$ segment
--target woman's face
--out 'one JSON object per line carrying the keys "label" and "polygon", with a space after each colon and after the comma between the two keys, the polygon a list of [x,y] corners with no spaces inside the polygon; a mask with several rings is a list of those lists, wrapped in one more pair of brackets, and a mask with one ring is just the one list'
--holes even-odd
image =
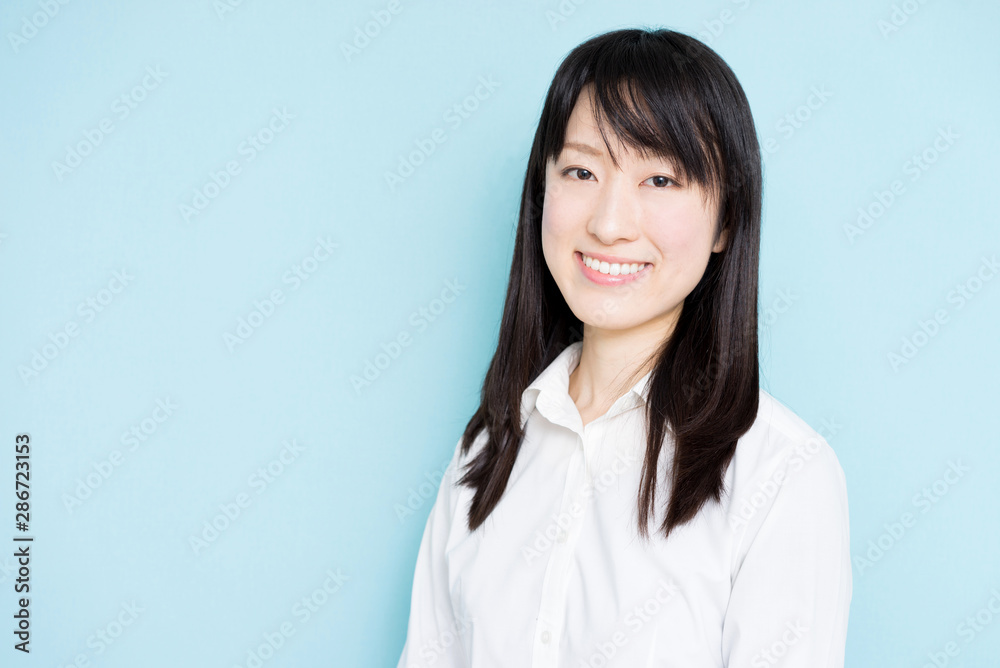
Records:
{"label": "woman's face", "polygon": [[570,117],[561,156],[547,164],[542,223],[542,246],[546,263],[570,309],[585,325],[614,330],[642,328],[658,339],[670,334],[685,299],[703,276],[711,254],[725,248],[725,234],[713,245],[718,205],[694,183],[685,183],[670,161],[658,158],[644,158],[619,145],[614,148],[621,169],[614,166],[600,136],[591,108],[589,84],[582,92]]}

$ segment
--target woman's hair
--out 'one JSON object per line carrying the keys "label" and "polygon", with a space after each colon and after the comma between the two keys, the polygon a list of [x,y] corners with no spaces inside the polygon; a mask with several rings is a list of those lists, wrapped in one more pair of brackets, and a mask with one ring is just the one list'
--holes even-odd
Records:
{"label": "woman's hair", "polygon": [[674,330],[646,362],[653,362],[645,413],[648,439],[637,500],[640,535],[648,539],[648,520],[655,510],[658,462],[666,431],[672,432],[675,448],[669,482],[670,495],[661,527],[664,536],[694,517],[708,498],[720,501],[726,468],[740,438],[751,426],[758,411],[759,383],[757,324],[758,272],[762,181],[759,145],[747,99],[733,72],[713,50],[690,36],[668,30],[623,29],[596,36],[573,49],[559,67],[549,89],[531,149],[522,191],[518,225],[497,348],[484,379],[480,405],[463,432],[461,452],[466,454],[483,428],[489,436],[482,450],[466,464],[460,483],[475,490],[468,514],[469,531],[477,529],[495,508],[505,489],[524,436],[520,420],[521,392],[570,344],[582,338],[582,324],[568,306],[544,261],[541,238],[546,163],[560,155],[569,118],[583,87],[592,83],[594,113],[603,138],[607,122],[622,143],[640,152],[666,157],[677,165],[685,182],[695,182],[716,196],[719,209],[715,236],[728,231],[726,249],[712,254],[702,278],[685,300]]}

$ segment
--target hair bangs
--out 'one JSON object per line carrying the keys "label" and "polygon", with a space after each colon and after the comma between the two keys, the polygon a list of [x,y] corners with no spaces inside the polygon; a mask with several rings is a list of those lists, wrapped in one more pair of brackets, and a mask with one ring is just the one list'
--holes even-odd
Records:
{"label": "hair bangs", "polygon": [[702,75],[691,59],[677,55],[678,45],[666,43],[670,37],[643,35],[636,38],[608,41],[599,48],[581,52],[576,60],[565,63],[576,70],[565,78],[579,85],[552,91],[564,97],[554,101],[554,109],[561,111],[551,118],[546,139],[548,159],[556,159],[561,152],[570,115],[580,95],[589,93],[597,126],[614,165],[620,167],[617,149],[625,148],[645,158],[661,158],[673,164],[682,180],[700,185],[709,199],[724,191],[726,172],[717,129],[699,87],[698,77]]}

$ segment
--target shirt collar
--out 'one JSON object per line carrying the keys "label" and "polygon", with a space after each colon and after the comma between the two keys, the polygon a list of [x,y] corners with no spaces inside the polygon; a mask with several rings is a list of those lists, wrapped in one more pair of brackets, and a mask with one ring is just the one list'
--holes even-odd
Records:
{"label": "shirt collar", "polygon": [[[565,423],[569,420],[580,421],[578,410],[568,408],[573,403],[568,391],[569,377],[578,364],[582,351],[582,341],[576,341],[565,348],[528,386],[522,393],[520,421],[522,430],[535,407],[549,420],[556,423]],[[648,386],[652,373],[651,369],[613,404],[606,415],[610,418],[629,409],[645,404],[648,394]]]}

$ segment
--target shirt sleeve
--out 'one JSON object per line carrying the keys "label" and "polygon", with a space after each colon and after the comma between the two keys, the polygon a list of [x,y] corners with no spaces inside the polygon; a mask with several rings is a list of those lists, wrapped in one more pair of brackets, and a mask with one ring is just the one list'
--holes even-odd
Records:
{"label": "shirt sleeve", "polygon": [[[763,516],[748,526],[740,550],[745,554],[733,580],[731,594],[723,626],[723,665],[734,668],[781,667],[843,668],[849,608],[852,595],[852,579],[847,494],[845,476],[835,454],[825,440],[819,439],[812,446],[797,446],[764,481],[757,480],[748,494],[771,496],[771,506],[762,503],[756,512]],[[810,453],[818,441],[815,454]]]}
{"label": "shirt sleeve", "polygon": [[435,501],[425,526],[416,562],[406,640],[397,668],[467,668],[464,633],[466,625],[461,623],[453,610],[446,554],[453,523],[465,521],[465,516],[457,517],[458,493],[454,486],[460,475],[456,475],[460,454],[460,439],[454,454],[443,475]]}

